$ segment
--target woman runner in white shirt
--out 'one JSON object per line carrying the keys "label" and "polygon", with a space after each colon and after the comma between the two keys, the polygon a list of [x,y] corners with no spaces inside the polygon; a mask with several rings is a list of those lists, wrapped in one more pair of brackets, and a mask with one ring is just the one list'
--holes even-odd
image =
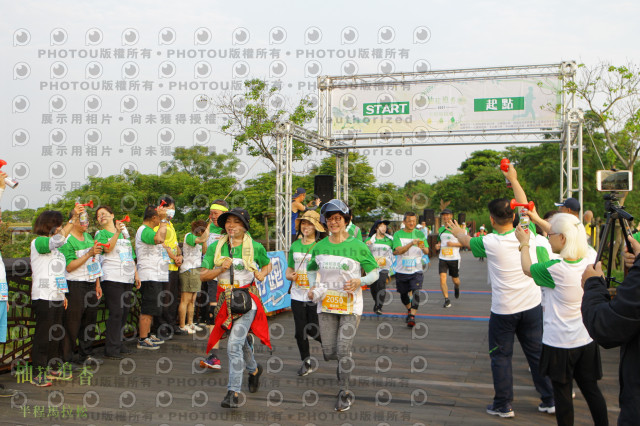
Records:
{"label": "woman runner in white shirt", "polygon": [[552,382],[555,402],[555,412],[558,425],[574,425],[574,415],[572,395],[573,378],[576,381],[589,407],[595,425],[608,425],[608,419],[606,403],[597,383],[602,376],[600,356],[598,346],[589,335],[582,321],[581,306],[583,294],[581,279],[583,273],[588,264],[596,262],[594,256],[590,254],[584,227],[574,215],[559,213],[551,217],[550,222],[535,221],[547,231],[552,251],[560,255],[562,259],[554,259],[539,263],[532,264],[528,247],[530,239],[528,233],[519,226],[515,230],[520,245],[521,260],[523,272],[534,279],[535,283],[542,288],[543,323],[542,352],[540,364],[540,375],[549,376]]}

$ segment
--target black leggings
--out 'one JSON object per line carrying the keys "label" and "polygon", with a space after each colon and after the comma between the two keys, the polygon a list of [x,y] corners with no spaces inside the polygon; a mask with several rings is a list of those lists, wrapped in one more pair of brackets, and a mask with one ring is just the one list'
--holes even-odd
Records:
{"label": "black leggings", "polygon": [[118,356],[122,348],[122,344],[124,339],[124,328],[126,324],[130,308],[133,302],[133,284],[110,281],[103,281],[101,285],[105,299],[105,303],[109,313],[106,323],[106,328],[105,355],[110,356]]}
{"label": "black leggings", "polygon": [[370,286],[371,295],[374,301],[374,310],[377,308],[382,308],[385,300],[386,294],[386,282],[388,277],[389,271],[387,270],[380,270],[378,280]]}
{"label": "black leggings", "polygon": [[71,362],[76,346],[76,338],[78,341],[77,347],[80,358],[84,358],[92,353],[92,348],[95,338],[97,329],[96,325],[98,306],[98,302],[97,295],[95,291],[95,282],[75,281],[68,281],[68,285],[69,291],[66,296],[68,301],[68,306],[64,314],[64,326],[66,334],[62,342],[62,357],[65,362]]}
{"label": "black leggings", "polygon": [[32,340],[31,359],[33,367],[33,377],[45,371],[49,361],[59,356],[60,341],[62,340],[64,334],[64,330],[62,326],[62,319],[64,310],[63,305],[63,301],[52,301],[39,299],[32,301],[31,306],[35,319],[35,330]]}
{"label": "black leggings", "polygon": [[320,342],[321,340],[319,330],[317,308],[317,304],[310,302],[303,302],[291,299],[291,308],[294,316],[295,332],[295,337],[300,354],[301,360],[307,360],[310,355],[308,336]]}

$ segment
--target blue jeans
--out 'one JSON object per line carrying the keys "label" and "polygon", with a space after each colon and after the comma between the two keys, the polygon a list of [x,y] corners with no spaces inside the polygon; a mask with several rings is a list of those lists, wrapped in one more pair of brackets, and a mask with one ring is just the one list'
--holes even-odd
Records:
{"label": "blue jeans", "polygon": [[229,362],[229,368],[228,391],[240,392],[241,388],[243,372],[245,368],[251,373],[255,372],[257,368],[257,364],[252,351],[249,346],[246,339],[250,328],[256,314],[257,310],[253,309],[243,315],[234,321],[228,339],[227,350]]}
{"label": "blue jeans", "polygon": [[546,404],[554,405],[552,385],[548,377],[542,377],[539,373],[539,366],[542,347],[542,307],[539,305],[531,309],[513,314],[503,315],[491,313],[489,323],[489,351],[495,392],[494,401],[494,407],[503,407],[513,402],[513,384],[512,361],[514,336],[517,336],[530,367],[532,376],[536,390],[540,393],[542,401]]}

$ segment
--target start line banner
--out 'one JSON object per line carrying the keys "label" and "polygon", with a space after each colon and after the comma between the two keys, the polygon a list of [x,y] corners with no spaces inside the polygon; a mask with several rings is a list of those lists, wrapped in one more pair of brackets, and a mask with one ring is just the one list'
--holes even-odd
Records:
{"label": "start line banner", "polygon": [[373,86],[335,87],[331,89],[331,136],[347,134],[411,133],[437,131],[451,132],[460,131],[503,130],[559,128],[561,124],[560,110],[562,82],[556,77],[525,77],[517,78],[439,82],[418,82]]}
{"label": "start line banner", "polygon": [[284,251],[278,251],[276,252],[268,252],[267,254],[271,261],[272,267],[272,272],[267,276],[263,282],[257,281],[257,285],[260,292],[262,302],[266,312],[271,312],[291,307],[291,300],[288,292],[291,282],[285,278],[285,273],[287,266],[287,260]]}

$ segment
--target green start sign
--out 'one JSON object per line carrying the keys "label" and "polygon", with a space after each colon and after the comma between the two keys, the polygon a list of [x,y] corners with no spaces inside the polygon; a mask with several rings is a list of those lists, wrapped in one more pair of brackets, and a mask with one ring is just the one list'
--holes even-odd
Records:
{"label": "green start sign", "polygon": [[409,102],[384,102],[380,103],[363,103],[363,116],[386,115],[390,115],[409,114],[410,112]]}
{"label": "green start sign", "polygon": [[508,97],[506,98],[479,98],[474,99],[474,112],[504,111],[524,110],[524,97]]}

